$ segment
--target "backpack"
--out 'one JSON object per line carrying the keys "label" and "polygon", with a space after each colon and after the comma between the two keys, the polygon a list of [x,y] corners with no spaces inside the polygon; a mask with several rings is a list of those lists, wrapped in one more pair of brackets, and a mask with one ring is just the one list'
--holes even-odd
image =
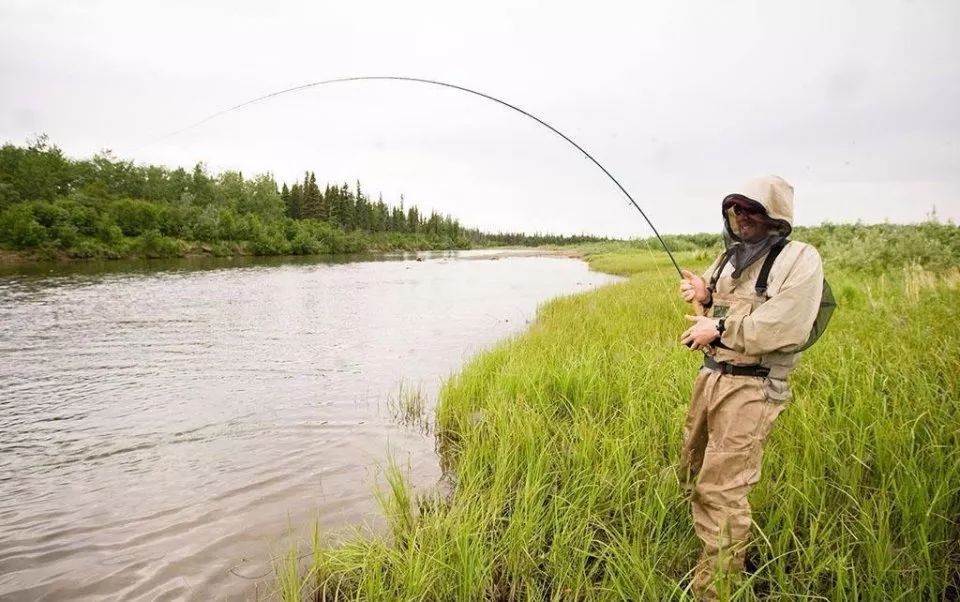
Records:
{"label": "backpack", "polygon": [[[796,348],[793,352],[804,351],[813,345],[822,335],[829,323],[837,304],[831,288],[824,277],[823,289],[818,312],[806,342]],[[769,299],[766,294],[768,285],[768,277],[775,261],[783,249],[790,241],[785,239],[773,245],[768,253],[759,273],[755,286],[757,295]],[[729,258],[725,252],[717,269],[714,273],[709,286],[710,290],[715,290],[716,284]]]}

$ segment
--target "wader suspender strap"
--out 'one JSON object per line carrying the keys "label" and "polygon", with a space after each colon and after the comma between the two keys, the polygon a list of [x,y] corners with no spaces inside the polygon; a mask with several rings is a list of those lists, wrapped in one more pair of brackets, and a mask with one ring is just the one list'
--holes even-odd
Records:
{"label": "wader suspender strap", "polygon": [[756,292],[758,296],[766,297],[766,293],[768,286],[768,277],[775,261],[780,253],[789,241],[784,238],[771,247],[761,268],[755,287]]}
{"label": "wader suspender strap", "polygon": [[[708,286],[708,290],[710,297],[708,304],[704,306],[705,308],[712,307],[713,303],[713,298],[719,278],[729,259],[729,253],[725,250],[722,255],[718,266],[712,275]],[[730,349],[726,345],[721,342],[719,338],[714,341],[713,345],[725,349]]]}
{"label": "wader suspender strap", "polygon": [[712,306],[712,298],[713,294],[716,290],[716,285],[723,270],[729,259],[729,255],[727,251],[723,252],[719,265],[712,275],[708,287],[711,296],[710,302]]}

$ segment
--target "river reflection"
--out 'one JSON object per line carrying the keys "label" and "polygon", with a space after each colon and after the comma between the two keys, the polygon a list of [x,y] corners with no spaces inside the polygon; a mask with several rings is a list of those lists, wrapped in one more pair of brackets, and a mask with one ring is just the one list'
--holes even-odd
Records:
{"label": "river reflection", "polygon": [[588,270],[583,262],[566,258],[504,257],[490,261],[480,252],[353,260],[194,260],[39,267],[0,274],[0,595],[6,599],[253,599],[254,584],[234,574],[254,576],[267,570],[263,560],[282,546],[287,531],[302,531],[318,519],[324,529],[333,531],[372,520],[378,514],[372,494],[376,470],[392,456],[399,458],[417,483],[428,485],[439,476],[432,438],[391,418],[388,401],[402,386],[420,388],[431,401],[443,379],[481,349],[524,328],[542,301],[617,280]]}

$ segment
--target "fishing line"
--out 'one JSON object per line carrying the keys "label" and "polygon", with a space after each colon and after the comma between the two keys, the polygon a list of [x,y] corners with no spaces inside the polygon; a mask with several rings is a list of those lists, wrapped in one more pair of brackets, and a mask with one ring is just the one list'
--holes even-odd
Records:
{"label": "fishing line", "polygon": [[398,81],[419,83],[443,87],[461,91],[492,101],[515,111],[537,122],[562,138],[578,150],[601,170],[619,189],[639,212],[650,227],[670,259],[678,274],[682,278],[682,272],[673,255],[656,228],[644,211],[624,187],[603,165],[581,146],[569,137],[542,119],[512,104],[488,94],[458,85],[429,79],[398,76],[360,76],[331,79],[308,83],[270,93],[244,102],[212,114],[190,125],[160,137],[148,144],[156,143],[190,130],[230,112],[282,95],[310,88],[341,83],[361,81]]}

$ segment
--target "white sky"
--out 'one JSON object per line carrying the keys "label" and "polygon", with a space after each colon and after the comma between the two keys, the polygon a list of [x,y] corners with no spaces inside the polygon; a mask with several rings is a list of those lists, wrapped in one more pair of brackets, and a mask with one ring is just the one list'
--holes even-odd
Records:
{"label": "white sky", "polygon": [[272,91],[312,81],[354,75],[403,75],[448,81],[492,94],[540,116],[584,146],[624,184],[663,232],[720,231],[719,200],[747,177],[776,172],[796,185],[796,223],[919,221],[935,207],[940,218],[960,221],[960,1],[749,2],[379,2],[357,1],[296,3],[285,1],[0,0],[0,140],[19,144],[43,131],[70,156],[86,157],[103,148],[139,162],[189,166],[202,159],[212,170],[241,169],[248,175],[268,170],[289,183],[313,169],[321,182],[361,181],[368,193],[394,203],[401,193],[424,210],[435,209],[480,228],[647,237],[650,228],[599,170],[548,130],[494,103],[455,91],[407,83],[353,83],[308,90],[237,111],[161,142],[150,142],[219,110]]}

